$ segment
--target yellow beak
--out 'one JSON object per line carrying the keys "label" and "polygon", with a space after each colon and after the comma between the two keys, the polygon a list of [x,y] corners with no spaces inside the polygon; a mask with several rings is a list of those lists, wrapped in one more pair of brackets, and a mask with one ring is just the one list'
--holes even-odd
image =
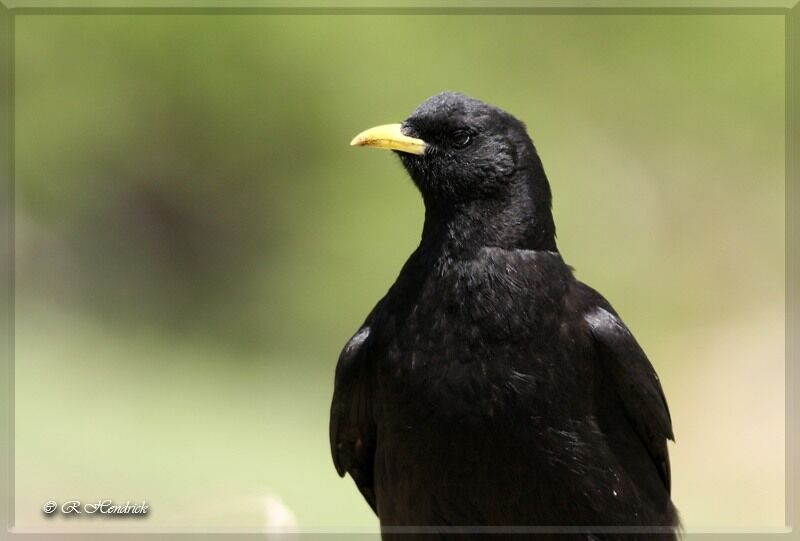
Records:
{"label": "yellow beak", "polygon": [[351,142],[351,146],[364,146],[384,149],[395,150],[407,153],[419,155],[423,155],[427,144],[422,140],[404,135],[401,131],[401,124],[387,124],[368,129],[358,134]]}

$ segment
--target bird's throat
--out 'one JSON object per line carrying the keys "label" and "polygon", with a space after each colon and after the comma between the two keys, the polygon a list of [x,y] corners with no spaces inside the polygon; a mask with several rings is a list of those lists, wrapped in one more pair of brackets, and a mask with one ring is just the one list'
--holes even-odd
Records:
{"label": "bird's throat", "polygon": [[426,213],[421,242],[421,248],[428,253],[459,259],[470,258],[484,248],[490,247],[510,249],[557,251],[554,224],[549,204],[538,209],[529,201],[516,200],[512,206],[503,201],[480,201],[447,209],[426,207]]}

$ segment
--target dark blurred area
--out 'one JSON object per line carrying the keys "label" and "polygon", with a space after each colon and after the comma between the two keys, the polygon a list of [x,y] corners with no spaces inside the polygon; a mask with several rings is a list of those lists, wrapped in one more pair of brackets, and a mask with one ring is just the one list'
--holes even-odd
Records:
{"label": "dark blurred area", "polygon": [[[65,136],[37,155],[38,171],[27,177],[21,168],[19,199],[32,219],[57,229],[41,250],[32,245],[30,270],[49,296],[65,296],[72,307],[95,311],[124,325],[143,319],[182,333],[210,332],[233,347],[252,347],[280,339],[281,334],[259,318],[255,282],[263,278],[264,262],[285,258],[285,248],[296,244],[300,227],[314,229],[316,215],[303,201],[328,179],[313,173],[316,166],[304,150],[325,147],[328,134],[316,129],[315,112],[325,107],[324,96],[281,64],[280,58],[267,56],[243,40],[208,40],[202,18],[187,18],[183,24],[145,24],[149,40],[137,32],[120,33],[119,24],[88,25],[73,59],[79,64],[63,75],[75,78],[75,71],[89,70],[90,82],[63,105],[80,112],[77,124],[62,127]],[[45,260],[57,250],[76,271],[64,276]],[[305,217],[299,226],[288,218],[296,213]],[[43,67],[50,77],[59,66]],[[302,182],[287,191],[286,182]],[[270,82],[277,74],[282,85]],[[101,64],[93,65],[99,51]]]}

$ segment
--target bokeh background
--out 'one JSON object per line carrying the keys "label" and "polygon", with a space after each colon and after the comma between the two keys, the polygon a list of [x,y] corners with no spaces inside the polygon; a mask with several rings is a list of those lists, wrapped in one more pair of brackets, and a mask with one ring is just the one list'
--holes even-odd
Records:
{"label": "bokeh background", "polygon": [[[773,529],[784,525],[784,17],[777,15],[198,15],[83,15],[17,15],[16,20],[15,363],[15,526],[21,530],[255,531],[284,526],[316,531],[372,529],[378,524],[350,481],[337,478],[329,455],[327,427],[334,368],[339,350],[391,283],[418,240],[424,211],[413,186],[392,154],[348,148],[349,139],[364,127],[401,120],[423,99],[445,89],[459,90],[506,108],[526,122],[551,178],[560,249],[581,278],[605,294],[632,328],[661,375],[672,411],[677,441],[672,447],[674,498],[689,532]],[[147,520],[49,520],[39,511],[45,500],[147,500],[153,509]]]}

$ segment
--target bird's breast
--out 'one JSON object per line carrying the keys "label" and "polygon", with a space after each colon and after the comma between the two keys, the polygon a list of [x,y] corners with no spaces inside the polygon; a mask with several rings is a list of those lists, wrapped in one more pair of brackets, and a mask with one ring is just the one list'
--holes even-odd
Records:
{"label": "bird's breast", "polygon": [[562,309],[558,281],[534,283],[531,270],[518,266],[519,262],[483,260],[456,266],[422,280],[418,289],[407,293],[400,307],[385,318],[383,347],[378,356],[378,382],[392,410],[388,415],[403,417],[402,421],[412,424],[435,418],[442,422],[495,422],[496,418],[527,417],[534,414],[540,388],[562,384],[561,372],[567,365],[559,358],[571,353],[558,346],[559,332],[556,322]]}

